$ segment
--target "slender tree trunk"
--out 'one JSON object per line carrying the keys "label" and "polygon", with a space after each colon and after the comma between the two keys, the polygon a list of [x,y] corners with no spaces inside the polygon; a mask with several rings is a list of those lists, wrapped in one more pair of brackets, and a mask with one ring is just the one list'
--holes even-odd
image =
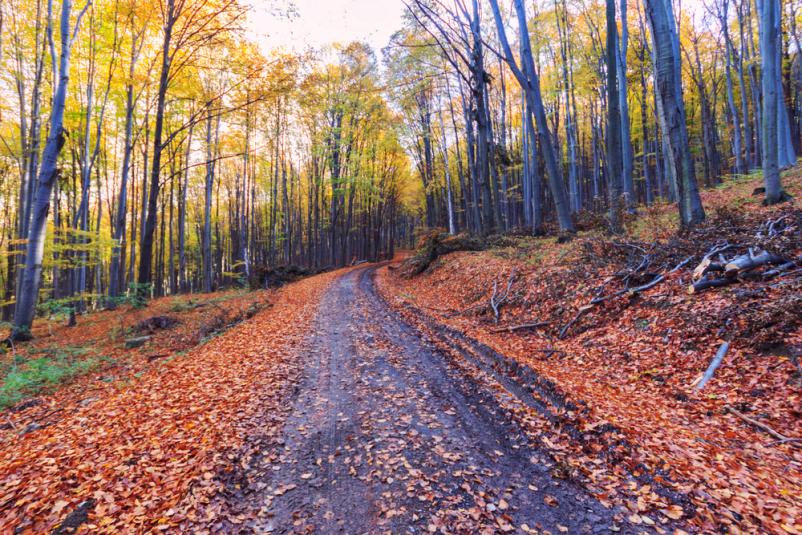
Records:
{"label": "slender tree trunk", "polygon": [[676,187],[681,221],[684,226],[694,225],[702,221],[705,216],[696,180],[694,165],[690,150],[682,94],[678,36],[676,32],[674,15],[670,0],[645,0],[647,18],[652,32],[656,86],[658,93],[659,113],[663,130],[666,134],[666,140],[669,144],[667,152],[670,156],[670,166]]}
{"label": "slender tree trunk", "polygon": [[619,103],[617,53],[618,41],[615,4],[614,0],[606,0],[607,48],[607,133],[606,143],[608,179],[607,183],[608,193],[608,214],[610,230],[614,233],[620,232],[621,228],[620,218],[621,212],[621,189],[622,157],[621,134],[622,130]]}
{"label": "slender tree trunk", "polygon": [[617,73],[619,108],[621,127],[622,171],[622,189],[624,197],[624,203],[627,210],[633,211],[637,201],[633,176],[634,157],[631,136],[631,129],[628,99],[627,61],[629,33],[627,15],[627,0],[620,0],[621,24],[621,35],[620,42],[617,42]]}
{"label": "slender tree trunk", "polygon": [[143,215],[145,222],[141,240],[139,259],[138,282],[141,286],[138,290],[141,294],[146,291],[146,286],[152,284],[153,241],[156,228],[161,172],[161,159],[163,148],[163,135],[166,98],[170,77],[170,72],[172,60],[171,50],[172,34],[175,23],[175,0],[166,0],[167,4],[165,11],[166,16],[162,48],[162,59],[157,98],[152,161],[148,198],[147,213]]}
{"label": "slender tree trunk", "polygon": [[447,141],[444,122],[442,115],[442,105],[438,110],[438,116],[441,135],[441,155],[443,159],[444,172],[445,176],[447,192],[447,208],[448,226],[449,234],[454,235],[456,231],[454,212],[451,176],[449,163]]}
{"label": "slender tree trunk", "polygon": [[762,139],[763,167],[765,190],[765,204],[775,204],[782,201],[783,195],[779,171],[779,119],[780,115],[778,111],[780,96],[777,85],[779,68],[778,59],[779,28],[780,24],[779,9],[779,0],[763,0],[759,3],[760,21],[760,35],[762,78],[763,108],[762,112],[763,130]]}
{"label": "slender tree trunk", "polygon": [[570,212],[570,207],[559,170],[551,133],[548,124],[540,90],[540,82],[536,72],[528,34],[526,30],[528,21],[523,0],[514,0],[519,27],[522,33],[521,46],[521,62],[524,68],[519,68],[510,48],[497,0],[491,0],[497,31],[502,44],[506,60],[519,82],[527,97],[527,102],[534,114],[540,140],[541,151],[544,157],[549,178],[549,184],[555,206],[558,221],[561,231],[570,233],[574,232],[574,226]]}
{"label": "slender tree trunk", "polygon": [[[14,337],[28,337],[33,321],[40,287],[46,227],[52,191],[58,176],[57,160],[65,141],[63,122],[70,72],[70,63],[73,40],[71,35],[70,18],[72,5],[71,0],[62,0],[62,8],[60,22],[61,49],[58,70],[58,78],[56,82],[51,113],[50,133],[46,144],[38,177],[38,184],[33,202],[32,217],[26,249],[26,262],[22,274],[22,281],[16,305],[14,323]],[[48,0],[48,31],[51,36],[53,29],[53,0]],[[73,32],[77,33],[83,9],[76,22]],[[56,61],[55,54],[51,47],[52,61]]]}

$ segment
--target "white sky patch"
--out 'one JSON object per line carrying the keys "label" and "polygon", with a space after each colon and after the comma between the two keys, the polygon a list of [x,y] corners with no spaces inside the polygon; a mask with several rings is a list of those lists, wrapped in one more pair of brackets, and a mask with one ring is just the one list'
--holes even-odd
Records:
{"label": "white sky patch", "polygon": [[[357,40],[367,42],[377,53],[388,44],[391,35],[402,27],[402,15],[405,9],[402,0],[293,0],[292,2],[251,0],[251,9],[248,24],[249,32],[265,52],[278,48],[293,52],[303,52],[311,48],[319,49],[335,42],[346,43]],[[293,8],[288,9],[286,4],[293,4]]]}

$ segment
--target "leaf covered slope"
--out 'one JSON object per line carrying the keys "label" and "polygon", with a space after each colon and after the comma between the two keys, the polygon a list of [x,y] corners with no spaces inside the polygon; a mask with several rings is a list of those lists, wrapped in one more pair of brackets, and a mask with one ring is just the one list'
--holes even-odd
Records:
{"label": "leaf covered slope", "polygon": [[[635,518],[674,516],[666,501],[647,484],[632,483],[632,477],[650,473],[654,481],[688,498],[691,520],[704,530],[741,529],[750,532],[802,533],[802,444],[794,440],[782,441],[740,417],[746,416],[790,438],[802,438],[802,378],[794,359],[802,350],[799,296],[802,290],[798,271],[780,279],[744,278],[733,285],[688,295],[693,269],[711,247],[725,240],[744,250],[762,245],[797,259],[802,251],[802,212],[790,204],[765,209],[751,193],[759,181],[748,177],[704,194],[711,219],[695,231],[679,235],[665,207],[652,209],[629,223],[627,235],[614,238],[593,231],[581,232],[578,239],[563,245],[547,239],[521,238],[515,246],[450,254],[437,260],[422,275],[408,278],[404,269],[386,271],[382,278],[383,292],[400,307],[410,307],[436,322],[441,322],[530,367],[580,408],[562,410],[556,436],[544,430],[548,447],[578,471],[603,501],[623,494]],[[702,392],[693,387],[725,339],[732,346],[720,367]],[[767,245],[759,236],[767,221],[787,220],[787,232]],[[798,197],[802,189],[798,168],[786,178],[790,191]],[[654,280],[661,273],[666,279],[642,292],[625,291]],[[565,426],[581,429],[586,440],[572,440]],[[504,297],[497,324],[492,305]],[[645,252],[649,259],[647,270],[636,271]],[[503,291],[511,280],[509,297]]]}

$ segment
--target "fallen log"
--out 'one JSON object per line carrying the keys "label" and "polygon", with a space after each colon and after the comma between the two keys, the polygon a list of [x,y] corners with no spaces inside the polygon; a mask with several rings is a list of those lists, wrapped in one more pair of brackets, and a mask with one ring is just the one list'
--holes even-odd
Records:
{"label": "fallen log", "polygon": [[695,389],[698,391],[702,390],[707,383],[712,377],[717,369],[720,365],[729,349],[729,342],[723,342],[719,348],[714,359],[710,364],[708,368],[695,385]]}
{"label": "fallen log", "polygon": [[698,266],[694,269],[692,277],[694,281],[701,279],[704,275],[710,271],[724,271],[723,260],[720,264],[713,261],[713,257],[718,254],[719,255],[733,246],[725,242],[715,246],[707,252]]}
{"label": "fallen log", "polygon": [[693,280],[697,281],[701,279],[706,275],[711,272],[724,272],[725,268],[724,264],[719,263],[712,260],[712,258],[707,258],[700,263],[694,270],[692,277]]}
{"label": "fallen log", "polygon": [[779,265],[789,262],[786,258],[763,251],[755,256],[751,251],[747,254],[738,256],[730,261],[725,265],[725,274],[728,276],[733,276],[743,271],[748,271],[764,265]]}
{"label": "fallen log", "polygon": [[688,287],[688,293],[693,295],[706,289],[726,286],[737,282],[737,279],[733,278],[719,278],[711,279],[706,276]]}
{"label": "fallen log", "polygon": [[772,278],[781,275],[782,273],[795,268],[797,264],[796,261],[788,261],[788,262],[781,264],[773,269],[766,271],[763,275],[764,280]]}

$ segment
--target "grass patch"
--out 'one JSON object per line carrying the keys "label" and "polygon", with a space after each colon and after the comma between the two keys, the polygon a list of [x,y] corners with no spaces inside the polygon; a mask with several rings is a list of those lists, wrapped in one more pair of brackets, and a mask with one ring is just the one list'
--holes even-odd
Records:
{"label": "grass patch", "polygon": [[0,410],[3,410],[22,401],[86,373],[111,360],[109,357],[95,356],[86,356],[91,350],[81,347],[68,347],[56,349],[51,348],[39,350],[34,354],[44,354],[44,356],[27,359],[19,356],[6,366],[6,370],[0,370],[1,381],[0,386]]}

